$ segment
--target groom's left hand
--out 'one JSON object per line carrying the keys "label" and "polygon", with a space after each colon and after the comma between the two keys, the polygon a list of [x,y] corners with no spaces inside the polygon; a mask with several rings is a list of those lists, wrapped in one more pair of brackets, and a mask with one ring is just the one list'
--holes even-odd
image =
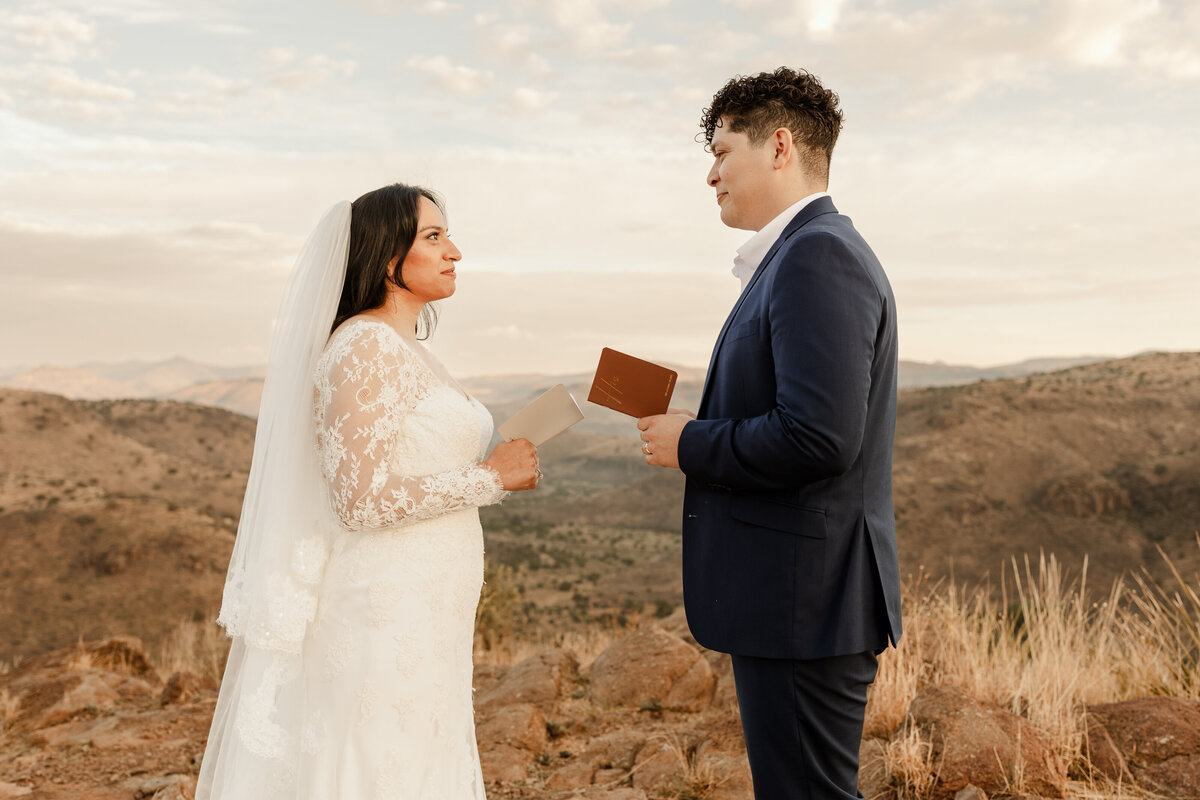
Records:
{"label": "groom's left hand", "polygon": [[695,417],[689,412],[672,409],[667,414],[655,415],[639,419],[637,425],[641,432],[642,450],[646,463],[651,465],[678,469],[678,443],[683,427]]}

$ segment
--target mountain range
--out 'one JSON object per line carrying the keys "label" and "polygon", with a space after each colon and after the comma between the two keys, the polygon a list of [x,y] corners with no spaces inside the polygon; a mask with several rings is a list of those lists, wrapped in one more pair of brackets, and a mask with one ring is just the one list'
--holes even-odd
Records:
{"label": "mountain range", "polygon": [[[1157,353],[1034,375],[953,386],[903,389],[899,398],[894,472],[897,527],[902,571],[907,578],[1000,584],[1012,561],[1052,553],[1077,574],[1087,559],[1089,584],[1104,593],[1116,577],[1145,569],[1162,580],[1168,577],[1160,549],[1189,577],[1200,564],[1200,353]],[[181,620],[211,617],[219,601],[252,453],[255,420],[203,404],[147,399],[85,401],[25,390],[0,390],[0,661],[121,631],[158,643]],[[587,403],[589,420],[542,447],[541,460],[547,478],[539,489],[482,510],[489,565],[511,571],[488,579],[532,634],[679,604],[680,474],[646,466],[639,457],[630,418],[601,416]],[[497,419],[541,386],[519,379],[493,385],[488,402]],[[702,375],[690,373],[680,393],[695,392]],[[577,389],[586,376],[573,376],[568,385]]]}
{"label": "mountain range", "polygon": [[[56,394],[70,398],[87,400],[133,398],[171,399],[218,407],[251,416],[257,414],[265,365],[218,367],[178,357],[158,362],[89,363],[76,366],[14,366],[0,369],[0,386]],[[1016,363],[984,368],[935,362],[900,361],[899,366],[899,387],[960,385],[980,380],[1017,377],[1108,360],[1100,355],[1033,359]],[[489,405],[517,408],[551,386],[563,382],[580,400],[586,396],[592,372],[559,375],[533,374],[483,375],[461,381],[468,390]],[[704,379],[704,369],[671,365],[680,374],[675,405],[694,406]],[[601,414],[600,419],[613,419]]]}

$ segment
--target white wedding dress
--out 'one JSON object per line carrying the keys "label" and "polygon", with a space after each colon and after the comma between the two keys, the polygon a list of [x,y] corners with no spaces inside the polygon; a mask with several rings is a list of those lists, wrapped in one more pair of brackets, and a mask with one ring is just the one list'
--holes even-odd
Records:
{"label": "white wedding dress", "polygon": [[315,375],[315,434],[332,506],[343,527],[334,536],[319,591],[317,610],[302,651],[304,708],[294,796],[316,800],[481,800],[485,797],[475,737],[472,702],[472,646],[475,614],[483,579],[483,540],[477,507],[498,502],[505,494],[497,472],[479,465],[492,436],[493,422],[487,409],[443,377],[427,349],[381,322],[356,319],[336,330],[321,355]]}

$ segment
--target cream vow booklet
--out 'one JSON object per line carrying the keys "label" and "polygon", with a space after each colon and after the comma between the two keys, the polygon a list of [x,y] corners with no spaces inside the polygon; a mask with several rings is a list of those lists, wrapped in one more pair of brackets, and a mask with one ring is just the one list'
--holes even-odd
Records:
{"label": "cream vow booklet", "polygon": [[584,415],[574,399],[563,384],[558,384],[540,396],[499,427],[498,431],[505,441],[521,438],[528,439],[534,446],[539,446],[566,430],[583,419]]}

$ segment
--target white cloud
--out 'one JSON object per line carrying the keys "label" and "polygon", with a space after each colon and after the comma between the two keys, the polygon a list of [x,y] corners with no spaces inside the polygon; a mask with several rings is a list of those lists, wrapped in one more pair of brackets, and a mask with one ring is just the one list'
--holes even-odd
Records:
{"label": "white cloud", "polygon": [[226,36],[230,36],[247,37],[253,35],[254,31],[249,27],[242,25],[227,23],[207,23],[200,26],[202,30],[219,35]]}
{"label": "white cloud", "polygon": [[1161,74],[1169,79],[1184,80],[1190,80],[1200,78],[1200,53],[1195,49],[1178,48],[1180,49],[1157,49],[1146,52],[1140,57],[1140,62],[1153,71]]}
{"label": "white cloud", "polygon": [[828,33],[834,29],[839,19],[842,4],[842,0],[810,0],[808,4],[810,15],[807,24],[809,31],[815,34]]}
{"label": "white cloud", "polygon": [[513,91],[510,97],[512,107],[516,110],[528,112],[541,110],[553,102],[558,97],[557,93],[537,90],[529,87],[520,87]]}
{"label": "white cloud", "polygon": [[661,43],[652,45],[640,45],[613,51],[605,55],[612,61],[643,69],[655,69],[687,61],[681,46],[670,43]]}
{"label": "white cloud", "polygon": [[1056,43],[1070,60],[1089,66],[1117,66],[1126,62],[1125,50],[1130,39],[1135,36],[1139,25],[1156,16],[1160,10],[1159,0],[1066,0],[1060,7],[1052,11],[1058,30]]}
{"label": "white cloud", "polygon": [[365,8],[368,12],[381,15],[396,15],[408,12],[416,12],[436,16],[450,13],[459,9],[460,5],[443,0],[342,0]]}
{"label": "white cloud", "polygon": [[[80,323],[58,347],[93,346],[80,332],[137,315],[133,298],[158,278],[170,285],[170,307],[194,303],[176,331],[153,346],[203,356],[215,319],[229,314],[230,303],[208,282],[191,293],[161,267],[176,262],[197,281],[209,271],[231,286],[244,279],[268,323],[278,301],[278,283],[268,283],[328,203],[395,179],[428,184],[445,192],[464,259],[461,297],[446,305],[446,336],[464,322],[457,373],[508,371],[541,348],[500,347],[505,330],[545,337],[578,324],[586,333],[561,345],[587,349],[614,329],[630,328],[628,345],[686,363],[702,362],[734,291],[727,261],[745,235],[721,228],[703,178],[710,161],[692,140],[700,110],[727,78],[789,64],[810,67],[842,95],[848,122],[834,164],[834,197],[876,248],[902,294],[907,355],[990,362],[1077,348],[1039,320],[1043,314],[1088,336],[1103,310],[1112,353],[1144,346],[1186,346],[1183,305],[1200,303],[1200,287],[1186,285],[1200,252],[1191,206],[1200,186],[1196,80],[1200,79],[1200,3],[1130,1],[888,0],[769,0],[738,14],[729,2],[649,0],[514,0],[469,4],[431,20],[425,0],[334,4],[293,16],[285,40],[266,12],[248,3],[186,4],[153,0],[20,0],[26,13],[54,9],[94,28],[90,42],[61,25],[56,38],[20,41],[7,26],[0,35],[0,196],[20,199],[0,209],[0,220],[51,223],[50,236],[68,240],[82,228],[91,236],[64,258],[103,252],[103,281],[63,273],[62,285],[84,285]],[[604,279],[579,275],[615,269],[649,275],[688,270],[713,275],[714,324],[671,331],[651,328],[606,305],[606,317],[561,311]],[[537,322],[486,305],[532,288]],[[476,277],[559,271],[559,277],[492,284],[468,303]],[[1124,274],[1142,286],[1136,327],[1121,314]],[[122,357],[137,341],[132,337],[94,342],[97,357]],[[674,301],[670,279],[653,277],[645,290]],[[0,305],[20,317],[32,305],[0,294]],[[1170,332],[1157,341],[1151,325],[1156,305]],[[1002,311],[1025,338],[1000,334]],[[1110,298],[1109,307],[1087,306],[1089,292]],[[281,239],[256,252],[259,235]],[[0,237],[6,258],[16,241]],[[246,344],[222,340],[226,353]]]}
{"label": "white cloud", "polygon": [[0,29],[6,30],[11,37],[28,48],[32,57],[43,60],[67,62],[76,59],[95,39],[95,27],[69,11],[58,9],[46,9],[34,6],[16,12],[0,11]]}
{"label": "white cloud", "polygon": [[292,46],[276,46],[267,49],[263,53],[263,58],[269,65],[276,66],[282,66],[290,64],[296,60],[298,52],[296,47]]}
{"label": "white cloud", "polygon": [[602,14],[600,0],[546,0],[544,12],[567,38],[570,47],[587,52],[603,51],[619,47],[623,44],[633,27],[631,23],[613,23]]}
{"label": "white cloud", "polygon": [[206,117],[219,116],[225,113],[230,102],[250,95],[255,90],[255,82],[245,78],[234,78],[197,66],[192,66],[186,72],[162,83],[149,100],[147,107],[157,115],[169,117]]}
{"label": "white cloud", "polygon": [[404,65],[410,70],[428,75],[436,86],[456,95],[467,96],[479,93],[491,83],[494,76],[491,71],[476,69],[459,64],[454,64],[445,56],[440,55],[432,57],[417,57],[409,59]]}
{"label": "white cloud", "polygon": [[304,89],[353,76],[358,68],[357,62],[350,59],[337,59],[321,53],[312,54],[303,58],[298,57],[296,47],[273,47],[264,52],[263,56],[268,65],[267,78],[272,85],[291,90]]}
{"label": "white cloud", "polygon": [[179,20],[183,15],[187,7],[173,0],[57,0],[60,6],[71,7],[95,17],[108,17],[120,23],[132,25],[160,24]]}
{"label": "white cloud", "polygon": [[24,116],[67,120],[77,122],[118,119],[124,106],[134,99],[136,93],[131,88],[82,76],[70,67],[54,64],[33,63],[18,67],[0,68],[0,90],[9,95],[11,107]]}

